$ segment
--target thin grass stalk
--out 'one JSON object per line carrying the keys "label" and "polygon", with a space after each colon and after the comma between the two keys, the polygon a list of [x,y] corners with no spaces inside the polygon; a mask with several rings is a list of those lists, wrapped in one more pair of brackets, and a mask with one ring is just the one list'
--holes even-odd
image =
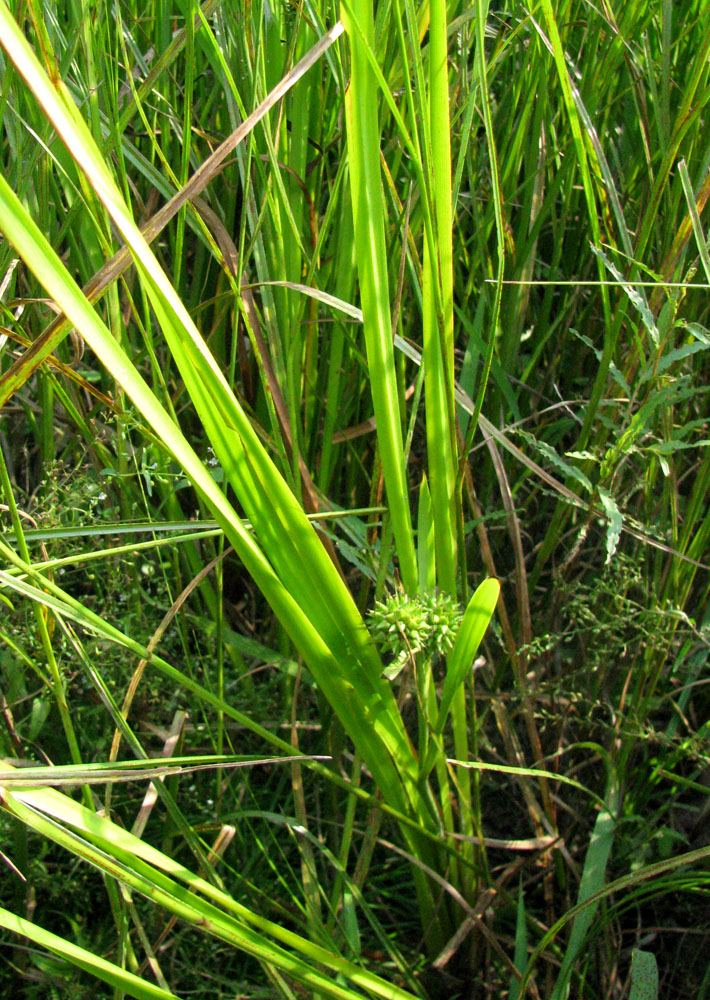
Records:
{"label": "thin grass stalk", "polygon": [[710,25],[704,17],[700,22],[704,30],[698,42],[690,77],[685,83],[668,146],[658,171],[643,217],[634,249],[635,258],[640,261],[643,257],[657,221],[661,199],[667,187],[671,171],[676,161],[682,141],[702,114],[710,98],[710,88],[707,84],[708,66],[708,57],[710,53]]}
{"label": "thin grass stalk", "polygon": [[[600,247],[602,241],[597,206],[591,174],[589,145],[594,156],[593,143],[586,143],[578,108],[581,99],[567,67],[567,57],[563,45],[557,16],[550,0],[538,0],[544,16],[549,38],[536,26],[544,45],[552,54],[572,134],[576,156],[576,165],[580,171],[593,244]],[[612,321],[608,290],[602,284],[601,294],[604,317],[604,341],[601,359],[582,427],[577,443],[577,448],[582,451],[587,447],[594,425],[602,395],[607,383],[620,327]],[[544,564],[550,556],[570,512],[560,503],[552,519],[546,536],[539,550],[535,567],[531,576],[531,586],[534,587]],[[597,259],[597,271],[601,282],[605,277],[603,263]],[[595,159],[594,167],[601,175],[601,170]],[[609,239],[613,239],[613,233],[608,233]]]}
{"label": "thin grass stalk", "polygon": [[387,255],[384,231],[384,209],[380,169],[380,129],[376,109],[378,105],[376,81],[370,67],[365,45],[374,48],[374,24],[371,0],[355,0],[342,8],[342,20],[350,41],[351,79],[345,98],[348,155],[356,257],[364,322],[364,332],[380,450],[402,581],[407,593],[416,593],[417,569],[402,440],[402,427],[392,341]]}
{"label": "thin grass stalk", "polygon": [[[186,3],[185,22],[185,77],[182,93],[183,112],[181,125],[182,133],[182,150],[180,160],[180,170],[178,187],[184,186],[189,176],[189,168],[192,145],[192,107],[195,78],[195,21],[199,19],[194,0],[190,0]],[[178,212],[176,227],[174,260],[175,264],[174,283],[176,287],[180,287],[180,279],[183,266],[187,207]]]}
{"label": "thin grass stalk", "polygon": [[428,468],[434,521],[437,579],[439,589],[452,595],[457,594],[457,525],[454,384],[453,259],[452,241],[451,166],[447,28],[447,8],[445,0],[433,0],[430,4],[428,81],[429,134],[431,143],[432,210],[435,243],[431,243],[427,232],[424,238],[423,280],[423,346]]}
{"label": "thin grass stalk", "polygon": [[[60,671],[54,651],[50,634],[50,617],[46,610],[35,603],[33,610],[38,636],[47,664],[51,681],[51,693],[55,701],[71,758],[77,764],[82,764],[82,757],[68,705],[66,697],[65,683]],[[0,447],[0,484],[10,515],[16,542],[21,556],[26,562],[30,562],[30,557],[4,456],[4,451]],[[87,796],[85,791],[87,805],[91,804],[91,795]]]}
{"label": "thin grass stalk", "polygon": [[[31,599],[64,619],[75,621],[83,628],[109,642],[116,643],[138,658],[147,661],[173,684],[191,694],[201,703],[214,709],[222,709],[226,716],[276,749],[283,755],[294,755],[290,744],[259,724],[227,702],[220,702],[214,693],[140,643],[110,625],[70,596],[19,557],[0,540],[0,554],[19,571],[19,576],[0,570],[0,585]],[[441,846],[438,835],[425,829],[414,819],[400,812],[388,801],[359,788],[317,760],[310,760],[308,767],[362,802],[378,815],[385,812],[396,820],[404,829],[412,831],[409,839],[414,840],[419,833],[426,837],[433,846]],[[119,708],[113,704],[111,711],[114,721],[139,757],[146,755],[122,717]],[[100,683],[98,687],[109,704],[112,700]],[[197,850],[201,863],[205,864],[202,852]],[[27,584],[25,577],[34,582]],[[453,856],[453,848],[448,853]]]}
{"label": "thin grass stalk", "polygon": [[[424,218],[423,314],[424,364],[428,464],[431,479],[434,543],[429,559],[432,573],[440,589],[454,595],[457,590],[457,537],[460,516],[456,490],[455,432],[453,362],[453,288],[450,126],[446,6],[437,2],[430,11],[430,38],[428,78],[424,76],[420,49],[411,37],[413,66],[418,85],[415,99],[405,71],[405,86],[412,123],[412,138],[408,144],[418,151],[417,121],[422,120],[425,155],[412,154],[418,180]],[[472,834],[471,776],[467,775],[452,784],[440,746],[436,766],[443,822],[450,830],[453,826],[455,798],[461,831]],[[454,695],[452,713],[455,753],[468,757],[468,732],[464,691],[459,688]],[[469,895],[473,892],[472,845],[465,841],[460,848],[464,866],[452,865],[448,875]],[[437,712],[433,688],[421,678],[420,709],[424,716],[419,727],[430,726]],[[406,5],[410,35],[415,35],[411,4]],[[406,44],[398,22],[401,56],[406,60]],[[433,497],[435,480],[438,495]]]}
{"label": "thin grass stalk", "polygon": [[[328,368],[323,421],[323,439],[320,455],[318,486],[324,494],[328,493],[335,468],[335,461],[338,445],[333,444],[333,436],[342,417],[344,376],[343,365],[348,356],[345,332],[340,322],[334,324],[330,337],[328,356]],[[335,293],[337,297],[349,301],[353,293],[355,263],[353,245],[352,213],[344,206],[343,218],[338,227],[336,252]]]}
{"label": "thin grass stalk", "polygon": [[[56,658],[48,624],[51,620],[49,609],[38,602],[33,602],[33,612],[41,645],[49,671],[50,691],[55,701],[71,758],[75,764],[79,765],[83,763],[82,757],[66,696],[66,686]],[[5,497],[10,514],[17,545],[23,560],[29,563],[29,553],[10,480],[2,448],[0,448],[0,486]],[[105,884],[111,910],[121,939],[121,901],[114,882],[107,877]],[[89,787],[82,787],[82,796],[86,807],[93,810],[94,804]],[[129,944],[129,950],[132,955],[132,949]]]}
{"label": "thin grass stalk", "polygon": [[480,94],[491,178],[495,223],[497,266],[493,305],[489,326],[489,337],[478,386],[473,415],[468,423],[457,479],[457,496],[462,487],[465,465],[473,443],[486,392],[495,350],[501,306],[505,265],[505,230],[503,217],[501,187],[497,153],[491,112],[485,48],[485,30],[489,3],[480,2],[477,6],[476,27],[476,46],[477,88]]}
{"label": "thin grass stalk", "polygon": [[[296,560],[292,567],[308,562],[308,579],[336,587],[339,596],[331,595],[319,612],[317,601],[311,606],[310,613],[325,614],[340,631],[344,612],[354,626],[358,617],[345,589],[299,508],[270,463],[262,463],[265,457],[253,431],[224,385],[224,380],[200,341],[189,318],[151,256],[116,197],[117,193],[95,149],[90,148],[90,138],[83,136],[75,142],[82,145],[84,165],[109,205],[117,225],[121,226],[143,261],[141,265],[154,308],[161,318],[165,331],[171,333],[179,362],[181,351],[187,348],[192,357],[184,367],[188,385],[219,453],[227,474],[239,468],[235,485],[259,519],[266,497],[279,501],[273,508],[274,518],[264,522],[263,527],[276,543],[278,524],[295,517],[304,523],[293,532],[281,536],[271,555],[285,572],[292,560],[288,552],[279,554],[279,549],[292,549]],[[102,349],[94,335],[100,334],[97,319],[67,280],[56,262],[51,270],[40,271],[45,280],[52,278],[57,296],[62,299],[71,298],[72,306],[81,312],[83,325],[100,351],[105,348],[115,371],[129,375],[132,388],[163,425],[164,441],[175,440],[176,427],[155,407],[156,401],[145,385],[136,376],[132,367],[115,343],[101,334]],[[11,211],[5,213],[4,223],[13,233],[35,267],[41,262],[55,261],[55,257],[36,227],[29,222],[14,196],[8,190],[6,204]],[[360,622],[353,633],[354,645],[350,651],[351,657],[358,645],[367,658],[375,655]],[[54,112],[65,129],[69,128],[69,121],[62,119],[60,107],[54,103]],[[179,313],[183,332],[174,327],[173,308]],[[22,38],[24,60],[33,61],[30,51]],[[50,92],[45,90],[42,98],[51,106],[54,100]],[[196,373],[207,361],[211,375]],[[73,109],[75,127],[84,126]],[[378,686],[383,694],[390,690],[383,681]],[[219,386],[218,397],[211,397],[211,392]],[[257,550],[250,541],[248,546],[255,555]],[[245,542],[247,538],[240,526],[239,533]],[[337,605],[341,605],[339,614],[334,611]],[[218,504],[225,509],[224,502],[221,498]],[[232,413],[224,412],[225,404]],[[202,470],[199,476],[206,483]],[[24,225],[19,217],[26,217]],[[216,417],[220,427],[214,426]],[[321,626],[327,621],[321,617]],[[41,82],[35,77],[36,86]],[[346,603],[350,610],[345,612]]]}
{"label": "thin grass stalk", "polygon": [[[451,175],[449,124],[449,83],[447,43],[447,14],[444,4],[436,5],[436,27],[431,21],[428,75],[423,62],[413,6],[409,1],[405,6],[410,53],[404,34],[400,4],[395,7],[399,45],[403,67],[411,58],[417,96],[411,87],[408,68],[403,75],[413,138],[408,138],[387,90],[383,91],[411,153],[419,188],[424,227],[423,304],[424,379],[428,461],[432,495],[430,500],[429,486],[420,490],[420,503],[429,509],[432,532],[431,546],[426,539],[419,538],[418,555],[427,561],[427,568],[420,572],[420,587],[438,587],[444,592],[456,594],[458,508],[455,491],[453,384],[453,292]],[[464,776],[456,810],[455,796],[442,752],[435,761],[442,819],[446,828],[453,829],[455,813],[465,817],[470,814],[469,775]],[[426,676],[419,677],[420,736],[431,724],[436,713],[436,701],[433,689]],[[454,732],[456,753],[468,755],[465,702],[457,691]],[[453,863],[448,875],[456,884],[466,870]],[[422,148],[417,129],[422,122]],[[466,843],[461,853],[466,856],[470,849]],[[423,665],[418,672],[430,670],[430,665]],[[393,189],[393,197],[401,210],[398,197]],[[439,905],[448,908],[449,899]],[[424,520],[419,527],[426,531]],[[425,513],[420,506],[420,519]]]}
{"label": "thin grass stalk", "polygon": [[[231,151],[236,148],[238,159],[241,153],[240,145],[247,136],[251,136],[254,127],[297,81],[306,69],[313,65],[343,32],[342,24],[338,21],[313,47],[303,62],[284,78],[279,83],[259,105],[197,170],[187,185],[170,199],[142,230],[148,242],[153,241],[173,217],[188,200],[196,198],[204,189]],[[0,405],[4,405],[65,337],[71,328],[64,317],[58,317],[48,327],[21,359],[13,364],[0,378]],[[129,249],[125,246],[95,274],[84,290],[90,301],[96,301],[117,278],[131,265]],[[253,210],[255,221],[256,215],[253,197],[245,180],[247,212],[243,218]],[[228,82],[233,82],[225,64],[224,70]],[[255,254],[261,245],[259,236],[255,243]],[[264,297],[269,299],[270,288],[264,291]],[[250,175],[248,169],[242,172],[245,179]],[[137,110],[132,103],[131,117]],[[269,280],[265,270],[262,280]],[[78,202],[72,212],[80,210]],[[209,0],[205,7],[212,4],[214,0]],[[251,143],[248,151],[251,157]]]}
{"label": "thin grass stalk", "polygon": [[[326,927],[326,934],[332,936],[337,918],[343,891],[347,869],[348,858],[351,851],[357,800],[354,795],[348,795],[342,827],[338,857],[339,866],[337,870],[330,896],[330,912]],[[361,762],[356,755],[353,761],[351,773],[351,779],[354,787],[358,786],[361,770]]]}

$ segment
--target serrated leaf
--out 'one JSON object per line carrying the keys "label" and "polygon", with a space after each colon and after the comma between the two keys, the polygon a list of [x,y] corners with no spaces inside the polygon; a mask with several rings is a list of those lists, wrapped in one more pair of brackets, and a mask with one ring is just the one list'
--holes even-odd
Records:
{"label": "serrated leaf", "polygon": [[573,478],[589,492],[592,492],[592,484],[586,475],[577,467],[566,461],[558,454],[556,450],[546,443],[537,439],[532,435],[520,430],[517,432],[546,458],[554,466],[563,472],[566,477]]}
{"label": "serrated leaf", "polygon": [[[626,380],[614,362],[610,360],[609,367],[609,372],[625,394],[631,396],[631,390]],[[570,332],[587,346],[592,352],[598,361],[601,362],[602,356],[602,351],[596,346],[590,338],[582,334],[574,328],[570,328]]]}
{"label": "serrated leaf", "polygon": [[603,262],[605,266],[619,283],[640,315],[644,326],[649,334],[657,349],[660,345],[660,335],[654,318],[647,304],[644,296],[627,281],[601,248],[590,244],[592,252]]}
{"label": "serrated leaf", "polygon": [[648,365],[640,375],[640,382],[643,383],[654,375],[659,375],[670,368],[674,364],[683,360],[687,357],[708,349],[710,345],[696,340],[692,343],[684,345],[665,354],[658,361],[654,361]]}
{"label": "serrated leaf", "polygon": [[620,511],[616,502],[609,492],[602,487],[598,487],[598,493],[607,517],[607,532],[606,541],[607,557],[605,561],[605,565],[609,564],[617,548],[622,528],[622,516]]}
{"label": "serrated leaf", "polygon": [[667,455],[682,450],[704,447],[710,444],[710,439],[703,439],[695,442],[685,442],[678,440],[671,440],[657,443],[649,446],[646,450],[658,455]]}
{"label": "serrated leaf", "polygon": [[684,376],[676,379],[669,379],[667,384],[661,385],[650,395],[647,401],[633,416],[627,429],[618,441],[616,448],[618,453],[628,453],[631,449],[634,442],[644,429],[650,428],[652,418],[657,412],[708,390],[691,385],[689,378]]}

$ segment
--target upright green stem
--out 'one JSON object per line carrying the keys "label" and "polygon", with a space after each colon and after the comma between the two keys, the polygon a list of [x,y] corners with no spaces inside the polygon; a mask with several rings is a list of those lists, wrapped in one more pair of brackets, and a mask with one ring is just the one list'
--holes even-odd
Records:
{"label": "upright green stem", "polygon": [[[455,443],[454,378],[454,314],[453,309],[452,186],[447,35],[447,8],[445,0],[432,0],[430,7],[429,45],[429,120],[431,143],[433,186],[433,210],[436,245],[432,247],[425,233],[423,299],[424,321],[423,340],[428,458],[434,522],[437,580],[440,589],[453,595],[457,593],[457,463]],[[452,707],[452,724],[455,754],[462,759],[468,758],[468,732],[465,694],[462,686],[454,696]],[[458,776],[458,813],[461,830],[470,835],[472,801],[470,775]],[[468,843],[461,852],[469,860],[473,854]],[[449,784],[443,767],[439,783]],[[466,892],[471,890],[470,879],[466,876]]]}
{"label": "upright green stem", "polygon": [[364,322],[364,330],[379,444],[402,581],[407,592],[415,594],[417,586],[417,570],[402,441],[402,428],[394,359],[389,296],[388,269],[384,224],[384,209],[380,171],[380,129],[376,110],[378,101],[376,80],[368,61],[366,46],[374,49],[374,22],[371,0],[353,0],[342,8],[342,21],[350,39],[351,61],[351,77],[345,100],[348,147],[356,257]]}
{"label": "upright green stem", "polygon": [[429,50],[429,108],[435,245],[431,245],[427,233],[424,241],[423,326],[423,352],[425,371],[425,392],[429,477],[434,513],[437,578],[440,589],[456,595],[457,540],[455,491],[456,473],[454,438],[454,355],[451,175],[448,59],[447,46],[447,12],[445,0],[432,0],[430,11]]}

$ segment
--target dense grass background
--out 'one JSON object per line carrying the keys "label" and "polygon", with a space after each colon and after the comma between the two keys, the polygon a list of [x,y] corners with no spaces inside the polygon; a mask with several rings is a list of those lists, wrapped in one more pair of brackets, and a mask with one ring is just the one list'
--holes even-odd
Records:
{"label": "dense grass background", "polygon": [[[3,778],[5,992],[23,996],[707,997],[710,25],[702,3],[13,3],[11,13],[41,64],[12,35],[2,0],[0,110],[4,188],[0,243],[1,747],[4,758],[85,769],[54,773],[77,809]],[[145,226],[342,16],[345,27],[159,232],[150,232],[152,259],[130,225]],[[482,645],[450,644],[478,584],[494,576],[502,583],[497,612]],[[158,782],[158,803],[144,800],[149,782],[108,765],[158,755],[211,766]],[[74,943],[139,978],[89,979],[58,941]],[[161,854],[141,856],[115,829],[125,828]],[[176,871],[162,883],[170,857],[205,884]],[[176,887],[181,877],[201,896],[186,902]],[[101,270],[126,242],[122,266]]]}

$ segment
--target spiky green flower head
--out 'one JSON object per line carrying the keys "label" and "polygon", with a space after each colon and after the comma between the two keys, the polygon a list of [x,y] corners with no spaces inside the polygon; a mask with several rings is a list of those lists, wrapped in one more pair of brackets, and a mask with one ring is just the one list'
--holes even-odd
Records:
{"label": "spiky green flower head", "polygon": [[390,594],[382,601],[378,601],[368,615],[370,633],[384,659],[389,661],[383,674],[390,680],[394,679],[411,660],[429,660],[437,656],[444,656],[452,648],[463,614],[460,605],[448,594],[437,592],[414,597],[401,593]]}

